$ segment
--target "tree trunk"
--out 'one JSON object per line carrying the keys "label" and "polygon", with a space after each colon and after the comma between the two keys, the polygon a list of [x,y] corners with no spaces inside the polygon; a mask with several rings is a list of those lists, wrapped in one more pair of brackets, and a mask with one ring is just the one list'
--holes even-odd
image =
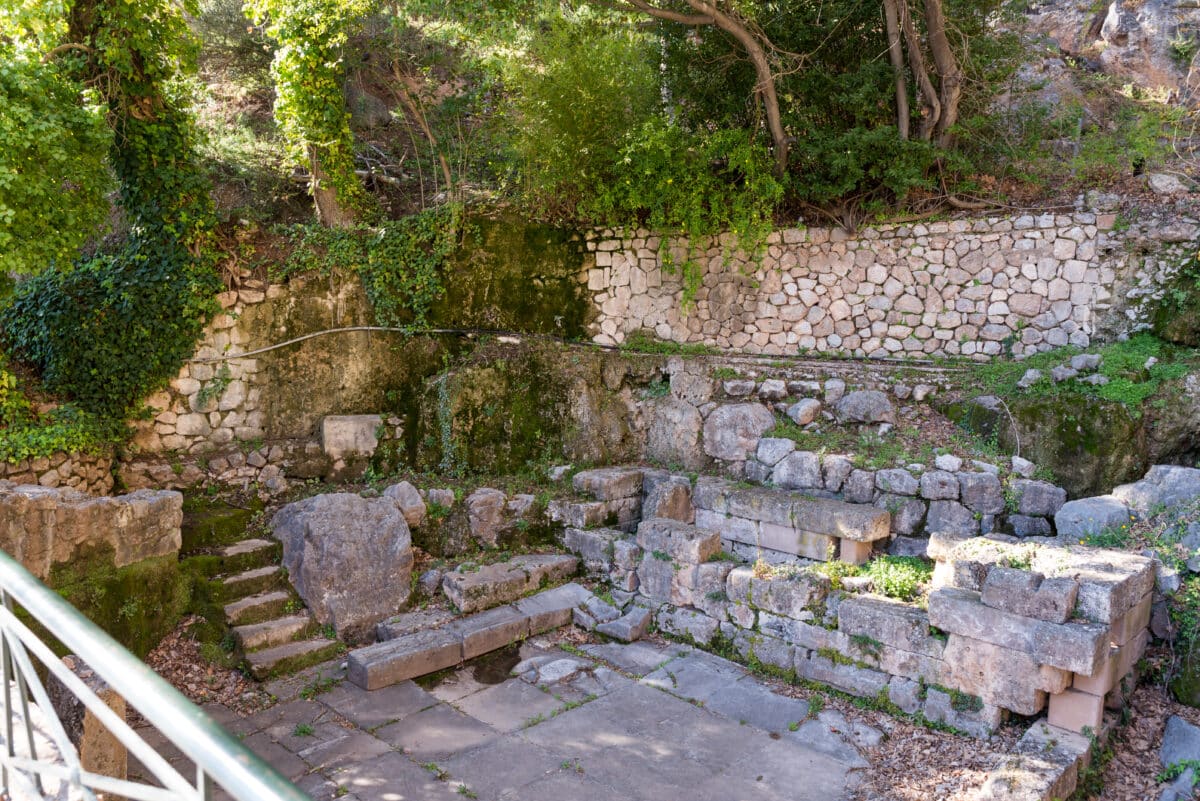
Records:
{"label": "tree trunk", "polygon": [[754,67],[756,75],[756,92],[762,100],[774,149],[776,177],[782,178],[787,172],[789,144],[782,122],[775,79],[767,52],[768,43],[761,32],[754,32],[741,19],[723,12],[712,3],[702,0],[686,0],[687,4],[698,13],[692,16],[650,5],[646,0],[624,0],[628,6],[659,19],[695,27],[706,25],[714,25],[729,34],[742,46]]}
{"label": "tree trunk", "polygon": [[910,111],[908,102],[903,50],[899,25],[899,13],[897,7],[897,0],[883,0],[884,13],[887,33],[889,58],[894,74],[895,85],[897,126],[901,140],[908,140],[910,131]]}
{"label": "tree trunk", "polygon": [[338,197],[336,188],[329,183],[328,178],[321,164],[319,150],[316,145],[308,145],[308,152],[312,177],[310,187],[314,201],[318,220],[323,226],[331,228],[345,228],[353,226],[356,221],[354,213],[343,205]]}
{"label": "tree trunk", "polygon": [[728,33],[743,46],[754,67],[757,80],[757,89],[762,99],[775,151],[775,174],[781,179],[787,172],[789,143],[782,122],[775,80],[766,51],[761,41],[742,21],[722,12],[714,5],[704,0],[687,0],[688,4],[697,11],[712,18],[715,25]]}
{"label": "tree trunk", "polygon": [[941,108],[937,93],[929,76],[922,51],[920,38],[915,28],[906,0],[899,0],[897,6],[900,18],[900,26],[904,36],[909,63],[918,87],[918,97],[922,104],[921,115],[917,136],[923,141],[929,141],[941,115]]}
{"label": "tree trunk", "polygon": [[941,112],[936,126],[937,142],[939,146],[946,146],[951,139],[950,128],[957,122],[959,101],[961,96],[962,72],[946,33],[946,26],[942,0],[924,0],[928,44],[934,61],[940,84],[940,100]]}

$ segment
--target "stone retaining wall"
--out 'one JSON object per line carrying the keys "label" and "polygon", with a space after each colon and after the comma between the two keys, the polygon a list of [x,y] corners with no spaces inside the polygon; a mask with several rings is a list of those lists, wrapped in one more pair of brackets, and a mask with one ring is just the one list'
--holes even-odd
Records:
{"label": "stone retaining wall", "polygon": [[37,485],[50,488],[64,487],[74,489],[94,495],[105,495],[111,492],[114,486],[113,469],[113,456],[109,453],[97,455],[92,454],[59,452],[47,457],[23,460],[13,463],[0,462],[0,480],[6,480],[18,484]]}
{"label": "stone retaining wall", "polygon": [[181,546],[182,495],[168,491],[142,491],[115,497],[93,497],[73,490],[16,484],[0,480],[0,548],[18,560],[39,579],[47,580],[54,565],[67,564],[81,556],[89,556],[106,549],[112,551],[113,566],[121,567],[153,557],[176,554]]}
{"label": "stone retaining wall", "polygon": [[[766,354],[790,354],[811,351],[860,357],[1021,355],[1070,344],[1086,348],[1097,334],[1129,331],[1146,322],[1147,306],[1178,267],[1166,253],[1130,256],[1127,247],[1150,240],[1156,245],[1195,240],[1195,221],[1151,221],[1116,231],[1117,213],[1072,212],[865,228],[853,235],[840,228],[793,228],[772,233],[760,258],[749,258],[727,236],[702,248],[698,259],[703,277],[692,309],[682,311],[683,291],[678,269],[663,268],[662,238],[644,230],[625,235],[609,230],[595,232],[589,240],[588,288],[599,314],[590,328],[596,343],[619,344],[634,331],[647,331],[661,339]],[[681,240],[666,244],[676,265],[688,256]]]}

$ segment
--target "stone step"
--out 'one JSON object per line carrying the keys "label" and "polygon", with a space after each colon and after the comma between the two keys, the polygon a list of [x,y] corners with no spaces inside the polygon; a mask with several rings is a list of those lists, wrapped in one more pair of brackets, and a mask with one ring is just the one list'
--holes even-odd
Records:
{"label": "stone step", "polygon": [[355,685],[368,690],[374,690],[454,666],[463,661],[506,646],[519,640],[571,623],[573,609],[594,597],[588,590],[574,582],[521,599],[513,606],[502,606],[455,620],[439,628],[418,631],[390,640],[354,650],[349,655],[347,677]]}
{"label": "stone step", "polygon": [[331,658],[340,652],[343,646],[339,641],[322,638],[314,638],[291,642],[246,654],[246,662],[253,676],[260,680],[270,677],[290,673]]}
{"label": "stone step", "polygon": [[293,598],[289,593],[283,590],[273,590],[242,598],[224,605],[224,611],[227,622],[231,625],[245,625],[263,622],[284,614]]}
{"label": "stone step", "polygon": [[220,593],[223,600],[234,600],[285,586],[285,574],[279,566],[266,566],[245,571],[228,576],[222,579]]}
{"label": "stone step", "polygon": [[450,601],[462,612],[469,613],[480,611],[508,603],[544,586],[564,580],[576,572],[579,561],[574,555],[548,554],[519,555],[508,561],[475,568],[461,568],[446,574],[443,580],[443,590]]}
{"label": "stone step", "polygon": [[294,641],[299,637],[310,632],[313,625],[312,617],[307,614],[293,615],[252,624],[237,626],[233,630],[240,646],[246,652],[257,651]]}
{"label": "stone step", "polygon": [[217,554],[220,559],[220,572],[231,573],[277,564],[282,554],[282,543],[259,538],[250,538],[222,547]]}

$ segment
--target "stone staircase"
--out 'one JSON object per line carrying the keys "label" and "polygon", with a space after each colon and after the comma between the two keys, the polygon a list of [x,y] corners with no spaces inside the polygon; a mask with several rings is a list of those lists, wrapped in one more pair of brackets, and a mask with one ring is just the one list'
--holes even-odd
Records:
{"label": "stone staircase", "polygon": [[234,634],[238,652],[244,659],[252,675],[259,679],[292,672],[331,658],[341,651],[343,645],[336,639],[324,636],[303,603],[290,588],[285,570],[278,564],[281,556],[281,543],[251,538],[222,547],[218,552],[221,561],[219,569],[220,599],[224,606],[225,617]]}

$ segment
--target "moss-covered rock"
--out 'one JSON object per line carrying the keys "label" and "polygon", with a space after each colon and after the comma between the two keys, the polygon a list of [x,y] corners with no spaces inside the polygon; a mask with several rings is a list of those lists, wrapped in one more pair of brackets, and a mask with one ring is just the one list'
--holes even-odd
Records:
{"label": "moss-covered rock", "polygon": [[[579,463],[614,462],[637,458],[641,449],[632,388],[649,369],[645,357],[629,357],[616,353],[544,342],[508,343],[492,341],[463,356],[446,371],[426,381],[413,419],[408,420],[410,467],[452,474],[523,474],[564,458]],[[647,357],[657,365],[658,357]]]}
{"label": "moss-covered rock", "polygon": [[1065,394],[1061,396],[1010,398],[1004,403],[987,396],[949,404],[944,410],[948,416],[966,430],[984,440],[993,441],[1007,453],[1019,451],[1022,456],[1051,471],[1072,498],[1105,493],[1115,485],[1141,477],[1148,466],[1144,420],[1135,418],[1123,404],[1076,394]]}

